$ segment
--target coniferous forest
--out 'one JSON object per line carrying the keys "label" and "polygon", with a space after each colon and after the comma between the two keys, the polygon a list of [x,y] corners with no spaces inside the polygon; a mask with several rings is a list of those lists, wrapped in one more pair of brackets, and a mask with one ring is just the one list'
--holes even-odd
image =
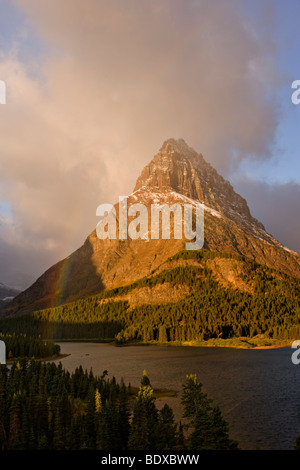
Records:
{"label": "coniferous forest", "polygon": [[[5,318],[0,321],[0,339],[6,343],[7,357],[13,363],[10,369],[4,365],[0,365],[0,448],[12,450],[19,449],[81,450],[86,449],[111,450],[211,450],[238,449],[238,444],[230,439],[228,425],[222,416],[221,410],[204,394],[196,376],[188,375],[182,389],[183,414],[181,423],[175,422],[173,410],[167,405],[160,409],[156,407],[154,390],[146,373],[142,376],[140,388],[134,391],[131,386],[107,377],[105,370],[100,378],[78,366],[73,374],[63,369],[62,365],[38,360],[58,356],[61,348],[52,341],[73,339],[107,341],[123,344],[133,341],[162,343],[207,340],[213,338],[253,337],[260,334],[273,339],[296,339],[300,337],[300,281],[237,255],[202,251],[199,252],[182,252],[169,260],[173,265],[155,271],[149,276],[131,284],[51,308],[12,318]],[[125,297],[142,288],[152,289],[162,284],[171,288],[184,285],[186,294],[181,300],[134,305]],[[215,258],[236,260],[243,263],[245,270],[238,275],[245,289],[220,282],[208,263]],[[295,444],[295,450],[300,448],[300,436]],[[191,259],[194,263],[177,263]]]}
{"label": "coniferous forest", "polygon": [[[22,334],[35,338],[52,339],[85,339],[114,340],[121,344],[134,340],[146,342],[194,341],[215,338],[253,337],[262,334],[269,338],[288,339],[292,340],[300,338],[300,281],[249,260],[244,257],[227,253],[215,253],[202,250],[198,252],[183,252],[173,257],[170,261],[187,260],[197,260],[198,265],[186,265],[160,271],[129,285],[110,290],[53,308],[38,311],[15,318],[8,318],[0,321],[0,332]],[[188,287],[188,293],[183,299],[176,301],[151,303],[142,305],[130,305],[127,300],[118,300],[135,290],[146,287],[150,288],[167,283],[169,287],[184,286]],[[222,286],[206,262],[216,258],[231,258],[244,263],[246,271],[238,276],[247,288],[242,290],[229,285]]]}
{"label": "coniferous forest", "polygon": [[7,334],[0,334],[0,341],[4,342],[6,346],[6,355],[8,360],[15,358],[25,358],[23,357],[32,358],[39,358],[43,359],[54,356],[58,356],[60,352],[60,346],[51,341],[44,341],[39,338],[29,337],[25,335]]}
{"label": "coniferous forest", "polygon": [[195,375],[187,376],[183,385],[182,402],[184,412],[182,422],[176,424],[172,410],[166,403],[159,411],[156,407],[153,388],[147,375],[144,370],[139,389],[134,397],[130,386],[108,379],[106,370],[101,377],[95,377],[92,371],[84,371],[80,365],[73,374],[65,371],[60,364],[39,362],[22,359],[14,362],[10,370],[4,365],[0,366],[0,448],[11,450],[82,450],[86,449],[115,450],[233,450],[238,448],[238,443],[230,439],[228,425],[223,418],[220,409],[214,405],[202,390],[202,386]]}

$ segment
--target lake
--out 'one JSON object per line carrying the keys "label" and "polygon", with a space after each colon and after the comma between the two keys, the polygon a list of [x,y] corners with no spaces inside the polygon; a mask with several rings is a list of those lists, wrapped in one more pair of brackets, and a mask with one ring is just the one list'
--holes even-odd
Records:
{"label": "lake", "polygon": [[146,370],[153,387],[173,389],[178,392],[177,396],[156,400],[159,408],[166,402],[172,407],[178,422],[182,414],[182,408],[180,402],[180,395],[186,375],[192,373],[197,375],[198,379],[203,385],[203,390],[219,405],[223,415],[230,427],[230,438],[238,440],[241,449],[292,449],[300,429],[300,365],[294,365],[291,360],[292,348],[242,350],[230,348],[192,347],[135,346],[117,347],[109,344],[93,343],[74,343],[60,342],[61,352],[70,355],[60,360],[65,368],[72,372],[81,364],[84,369],[92,369],[95,375],[101,375],[104,370],[108,370],[108,377],[115,377],[119,382],[122,377],[127,385],[139,386],[143,370]]}

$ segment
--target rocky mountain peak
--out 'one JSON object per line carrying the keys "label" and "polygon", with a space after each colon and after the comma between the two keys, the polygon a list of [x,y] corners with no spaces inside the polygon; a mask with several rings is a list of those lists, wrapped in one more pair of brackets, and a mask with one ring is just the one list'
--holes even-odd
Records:
{"label": "rocky mountain peak", "polygon": [[161,153],[165,154],[181,156],[189,158],[191,158],[198,155],[195,151],[194,149],[187,145],[187,144],[183,138],[178,139],[170,138],[165,141],[162,146],[160,150]]}
{"label": "rocky mountain peak", "polygon": [[248,230],[264,231],[264,226],[251,216],[246,200],[236,193],[230,183],[226,180],[203,158],[202,154],[198,154],[195,150],[188,146],[183,139],[174,139],[172,138],[165,141],[159,151],[148,165],[143,169],[141,174],[137,181],[134,192],[147,190],[160,191],[174,191],[186,197],[202,203],[226,217],[235,221]]}
{"label": "rocky mountain peak", "polygon": [[[204,203],[204,249],[241,254],[252,260],[300,278],[300,256],[282,245],[264,230],[263,225],[251,216],[247,203],[233,188],[201,155],[187,145],[183,139],[167,139],[151,161],[143,170],[137,181],[135,190],[128,198],[128,203],[143,203],[147,206],[154,203],[173,205],[198,202]],[[99,239],[94,229],[81,247],[69,256],[50,268],[31,286],[1,310],[1,315],[6,316],[24,314],[40,309],[59,305],[108,289],[125,285],[147,276],[184,248],[184,239],[141,239],[135,240]]]}

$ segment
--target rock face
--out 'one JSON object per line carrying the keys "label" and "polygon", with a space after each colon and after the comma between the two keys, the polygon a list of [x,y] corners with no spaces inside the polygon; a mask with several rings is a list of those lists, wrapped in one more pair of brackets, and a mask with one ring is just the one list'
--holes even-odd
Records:
{"label": "rock face", "polygon": [[[265,231],[263,224],[251,216],[246,200],[236,193],[230,183],[218,174],[216,170],[182,140],[168,139],[150,163],[143,169],[132,194],[128,198],[128,207],[134,203],[142,203],[148,208],[153,204],[180,204],[200,202],[204,205],[205,212],[204,239],[204,248],[215,251],[231,252],[241,254],[255,261],[300,278],[300,256],[282,245]],[[98,238],[95,230],[88,237],[82,247],[44,273],[32,286],[18,296],[6,307],[1,311],[1,315],[14,315],[26,313],[39,309],[57,305],[95,293],[105,289],[127,284],[147,275],[176,253],[184,248],[185,239],[150,239],[102,240]],[[119,217],[119,205],[115,204],[117,221]]]}
{"label": "rock face", "polygon": [[241,225],[249,228],[254,227],[258,230],[264,230],[263,225],[251,216],[246,200],[236,193],[230,183],[217,173],[217,172],[210,164],[206,162],[201,154],[197,154],[194,150],[187,145],[183,139],[169,139],[163,145],[159,152],[153,159],[143,170],[136,183],[135,192],[142,189],[159,190],[172,190],[182,195],[205,204],[209,208],[213,209],[237,222]]}

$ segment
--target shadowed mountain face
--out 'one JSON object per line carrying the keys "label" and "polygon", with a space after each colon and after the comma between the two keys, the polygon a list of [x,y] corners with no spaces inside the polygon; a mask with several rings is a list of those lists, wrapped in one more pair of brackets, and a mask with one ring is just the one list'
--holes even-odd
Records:
{"label": "shadowed mountain face", "polygon": [[[300,278],[300,256],[282,245],[264,230],[264,225],[251,216],[246,200],[236,193],[230,183],[218,174],[216,170],[182,140],[168,139],[152,161],[145,167],[137,181],[134,191],[127,199],[128,208],[132,203],[143,203],[149,210],[151,204],[189,204],[199,202],[204,205],[205,222],[204,227],[204,248],[215,251],[231,252],[241,254],[255,261]],[[133,240],[129,238],[125,240],[98,239],[95,229],[88,237],[83,246],[72,254],[49,269],[30,287],[18,296],[6,307],[1,311],[1,315],[7,316],[26,313],[39,309],[57,305],[99,292],[104,289],[125,285],[149,274],[176,253],[184,248],[185,240],[172,239],[143,239]],[[117,221],[119,216],[119,207],[116,203]]]}
{"label": "shadowed mountain face", "polygon": [[1,283],[0,284],[0,309],[13,299],[16,295],[20,293],[20,290],[13,288],[7,286]]}

